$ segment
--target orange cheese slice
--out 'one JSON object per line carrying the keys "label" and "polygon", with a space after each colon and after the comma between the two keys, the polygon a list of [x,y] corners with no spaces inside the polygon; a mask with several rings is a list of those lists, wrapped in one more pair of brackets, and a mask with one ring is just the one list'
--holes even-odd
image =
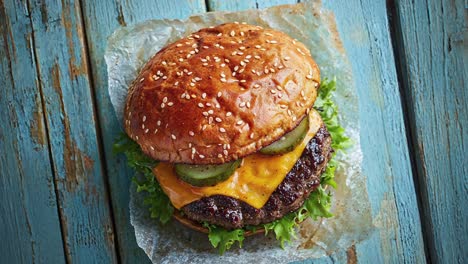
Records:
{"label": "orange cheese slice", "polygon": [[258,209],[264,206],[270,196],[284,179],[287,174],[293,167],[296,162],[300,157],[310,139],[314,137],[323,122],[316,111],[311,111],[309,116],[310,120],[310,125],[308,133],[301,144],[296,147],[293,151],[280,155],[267,155],[256,153],[245,157],[241,165],[233,174],[230,178],[213,186],[205,187],[195,187],[179,179],[175,173],[172,164],[164,162],[159,163],[153,170],[154,173],[163,190],[168,196],[175,208],[179,209],[184,206],[201,198],[216,195],[223,195],[235,198],[241,200]]}

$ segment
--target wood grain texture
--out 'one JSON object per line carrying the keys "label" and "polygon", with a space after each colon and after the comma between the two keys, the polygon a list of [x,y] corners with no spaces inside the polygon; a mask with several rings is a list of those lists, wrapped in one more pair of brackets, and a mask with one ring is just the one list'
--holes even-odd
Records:
{"label": "wood grain texture", "polygon": [[47,132],[42,107],[41,93],[36,68],[32,34],[33,30],[27,6],[22,3],[10,1],[5,2],[0,1],[0,110],[2,114],[0,125],[0,236],[2,240],[0,244],[1,263],[65,263],[53,176],[49,155]]}
{"label": "wood grain texture", "polygon": [[114,244],[114,235],[111,211],[105,184],[105,177],[101,164],[90,83],[79,2],[65,0],[60,2],[45,2],[31,1],[29,6],[34,30],[34,48],[37,58],[37,65],[43,97],[56,185],[67,261],[73,263],[95,263],[118,262]]}
{"label": "wood grain texture", "polygon": [[106,167],[109,178],[110,192],[113,208],[117,239],[122,263],[149,263],[149,259],[136,243],[134,230],[130,223],[129,208],[129,190],[131,178],[133,173],[126,164],[125,158],[121,156],[116,157],[112,153],[113,142],[122,129],[116,117],[108,95],[106,65],[104,59],[104,53],[107,43],[107,39],[118,27],[133,24],[151,19],[164,18],[185,18],[192,14],[205,12],[205,2],[201,0],[185,0],[181,1],[164,0],[160,1],[140,1],[136,2],[126,1],[119,2],[109,1],[83,1],[82,7],[88,42],[92,73],[94,81],[94,91],[96,98],[104,149]]}
{"label": "wood grain texture", "polygon": [[220,0],[208,0],[207,2],[208,6],[207,7],[209,11],[234,11],[238,10],[257,9],[261,9],[266,8],[277,5],[290,4],[294,4],[300,1],[296,0],[249,0],[245,1],[231,0],[226,1]]}
{"label": "wood grain texture", "polygon": [[464,263],[468,257],[468,209],[467,204],[468,190],[468,104],[468,16],[466,2],[461,0],[451,1],[421,0],[413,1],[403,0],[396,2],[398,29],[397,36],[399,41],[398,50],[409,118],[419,186],[421,193],[422,207],[424,215],[423,221],[430,260],[434,263]]}
{"label": "wood grain texture", "polygon": [[372,206],[372,213],[374,217],[374,222],[379,229],[377,233],[369,240],[356,245],[356,251],[357,259],[362,262],[407,263],[425,263],[424,245],[417,202],[411,168],[402,108],[387,17],[387,10],[384,1],[358,0],[345,2],[325,1],[325,5],[334,11],[338,22],[338,29],[353,68],[356,84],[358,89],[361,125],[361,143],[364,155],[363,166],[364,172],[368,178],[368,191]]}
{"label": "wood grain texture", "polygon": [[[361,142],[364,155],[363,169],[368,178],[368,190],[371,202],[374,224],[380,229],[371,238],[344,252],[338,252],[319,260],[325,263],[357,260],[364,263],[425,263],[424,245],[420,226],[420,222],[407,145],[403,114],[387,20],[387,10],[384,2],[368,0],[354,0],[352,1],[324,1],[324,5],[335,13],[339,32],[352,65],[360,102]],[[224,1],[211,0],[209,6],[224,6]],[[243,2],[250,3],[250,1],[236,1],[236,5],[228,8],[244,7]],[[261,1],[265,4],[270,1]]]}

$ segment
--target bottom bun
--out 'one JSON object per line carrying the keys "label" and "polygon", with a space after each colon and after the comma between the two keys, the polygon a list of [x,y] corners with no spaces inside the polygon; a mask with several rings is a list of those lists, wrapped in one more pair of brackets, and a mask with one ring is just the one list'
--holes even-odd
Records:
{"label": "bottom bun", "polygon": [[[180,211],[174,211],[173,217],[178,221],[185,226],[202,233],[209,233],[209,229],[203,226],[198,222],[189,219],[181,214]],[[265,232],[264,228],[259,228],[258,230],[252,231],[251,230],[245,231],[244,236],[249,236],[258,234],[265,233]]]}

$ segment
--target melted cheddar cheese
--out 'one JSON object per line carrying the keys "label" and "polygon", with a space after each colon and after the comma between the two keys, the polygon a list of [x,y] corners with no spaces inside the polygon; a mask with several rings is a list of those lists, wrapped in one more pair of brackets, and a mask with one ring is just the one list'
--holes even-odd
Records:
{"label": "melted cheddar cheese", "polygon": [[264,206],[270,196],[279,185],[300,157],[309,140],[315,136],[322,123],[319,115],[316,111],[311,111],[309,116],[310,120],[310,125],[308,133],[301,144],[296,147],[293,151],[280,155],[265,155],[260,153],[256,153],[243,158],[242,164],[228,179],[213,186],[205,187],[195,187],[179,179],[175,173],[172,164],[164,162],[159,163],[153,170],[154,173],[163,190],[168,196],[175,208],[179,209],[184,206],[203,197],[215,195],[223,195],[235,198],[241,200],[258,209]]}

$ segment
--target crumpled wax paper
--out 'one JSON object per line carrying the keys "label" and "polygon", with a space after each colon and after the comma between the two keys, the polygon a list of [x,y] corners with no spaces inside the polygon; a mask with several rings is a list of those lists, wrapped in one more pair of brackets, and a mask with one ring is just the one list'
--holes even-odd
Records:
{"label": "crumpled wax paper", "polygon": [[329,11],[323,9],[319,2],[308,2],[302,4],[279,6],[263,10],[251,10],[240,12],[214,12],[193,16],[186,20],[152,20],[133,26],[119,29],[110,37],[105,55],[108,73],[109,93],[118,118],[122,120],[124,104],[128,88],[145,62],[164,46],[199,29],[224,23],[237,21],[280,30],[299,40],[309,48],[313,57],[320,67],[322,77],[337,78],[337,91],[334,98],[340,109],[340,121],[355,144],[344,155],[340,154],[336,156],[341,162],[336,175],[338,186],[334,193],[332,211],[335,217],[317,221],[307,220],[298,228],[297,237],[294,242],[281,249],[273,234],[247,237],[241,250],[235,245],[222,256],[210,245],[207,235],[190,230],[174,220],[164,226],[156,220],[150,218],[147,209],[142,202],[145,193],[136,193],[135,186],[131,187],[130,215],[138,244],[154,263],[282,263],[311,258],[318,258],[341,249],[346,249],[369,236],[373,229],[369,202],[366,189],[366,179],[361,170],[362,153],[360,148],[358,102],[350,65],[337,32],[333,14]]}

